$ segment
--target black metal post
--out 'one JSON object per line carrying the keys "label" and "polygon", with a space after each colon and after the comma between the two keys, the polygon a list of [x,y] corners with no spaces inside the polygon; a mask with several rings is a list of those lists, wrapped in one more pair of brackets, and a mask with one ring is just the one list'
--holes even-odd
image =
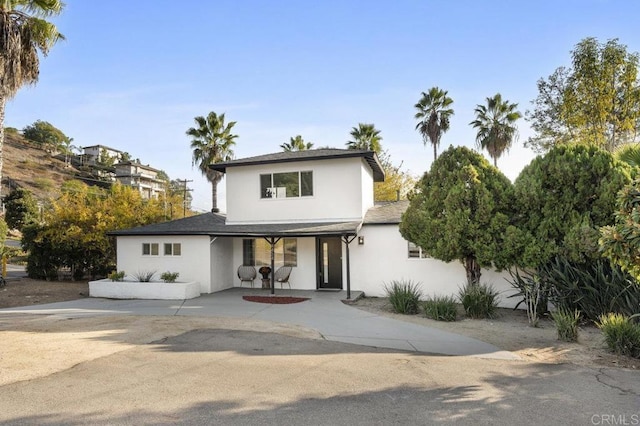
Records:
{"label": "black metal post", "polygon": [[346,264],[347,280],[347,299],[350,300],[351,298],[350,274],[350,256],[349,245],[356,237],[357,236],[353,236],[350,240],[349,237],[345,235],[344,237],[343,235],[343,241],[345,242],[346,246],[346,258],[347,266]]}
{"label": "black metal post", "polygon": [[271,279],[270,287],[271,287],[270,291],[271,295],[275,295],[275,254],[274,256],[275,249],[275,245],[282,238],[270,237],[263,237],[269,243],[271,248],[270,255]]}

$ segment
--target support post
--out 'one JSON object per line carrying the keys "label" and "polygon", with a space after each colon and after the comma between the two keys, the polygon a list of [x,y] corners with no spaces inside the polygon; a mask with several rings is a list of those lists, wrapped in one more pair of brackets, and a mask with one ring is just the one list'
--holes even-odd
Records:
{"label": "support post", "polygon": [[275,294],[275,258],[274,253],[275,245],[282,238],[268,237],[263,237],[270,245],[271,250],[270,251],[270,261],[271,275],[270,294],[273,295]]}
{"label": "support post", "polygon": [[350,300],[351,298],[350,274],[350,258],[349,245],[356,237],[355,235],[350,238],[346,235],[345,234],[342,238],[346,245],[346,259],[347,265],[346,263],[347,283],[347,299]]}

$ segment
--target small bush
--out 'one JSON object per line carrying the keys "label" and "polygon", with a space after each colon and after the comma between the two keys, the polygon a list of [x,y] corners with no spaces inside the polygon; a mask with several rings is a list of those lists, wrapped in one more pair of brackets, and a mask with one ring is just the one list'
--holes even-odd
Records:
{"label": "small bush", "polygon": [[493,318],[496,316],[497,306],[499,299],[499,293],[494,289],[492,285],[472,285],[466,284],[459,290],[459,298],[464,308],[465,312],[468,317],[477,319],[484,318]]}
{"label": "small bush", "polygon": [[176,272],[171,272],[167,271],[167,272],[162,273],[160,278],[166,283],[175,283],[180,273]]}
{"label": "small bush", "polygon": [[457,317],[457,306],[456,301],[453,297],[448,296],[444,297],[436,297],[430,298],[423,303],[424,316],[440,321],[456,321]]}
{"label": "small bush", "polygon": [[120,272],[112,271],[108,276],[109,279],[114,282],[118,282],[123,281],[123,280],[125,276],[125,272],[123,271],[118,271]]}
{"label": "small bush", "polygon": [[419,302],[422,294],[419,287],[419,283],[415,283],[411,281],[392,281],[388,286],[386,283],[384,287],[394,312],[404,314],[414,314],[418,313],[419,307]]}
{"label": "small bush", "polygon": [[602,315],[596,324],[604,334],[605,341],[609,349],[617,354],[625,355],[637,358],[640,358],[640,324],[635,324],[627,317],[621,314],[614,313],[610,313],[606,315]]}
{"label": "small bush", "polygon": [[556,326],[558,339],[563,341],[570,342],[578,341],[578,322],[580,317],[580,313],[578,310],[570,311],[562,308],[550,314]]}
{"label": "small bush", "polygon": [[150,282],[153,278],[156,272],[157,271],[138,271],[133,275],[136,279],[137,281],[142,282]]}

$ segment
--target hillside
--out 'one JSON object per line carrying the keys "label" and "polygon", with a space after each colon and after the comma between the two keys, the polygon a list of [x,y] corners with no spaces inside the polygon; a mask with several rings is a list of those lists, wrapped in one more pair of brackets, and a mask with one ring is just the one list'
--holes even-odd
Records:
{"label": "hillside", "polygon": [[84,174],[72,166],[66,166],[63,160],[53,157],[47,152],[24,139],[21,135],[12,133],[5,133],[5,141],[3,150],[4,162],[2,173],[2,196],[6,194],[17,185],[32,192],[40,200],[45,200],[56,196],[59,192],[62,182],[80,177]]}

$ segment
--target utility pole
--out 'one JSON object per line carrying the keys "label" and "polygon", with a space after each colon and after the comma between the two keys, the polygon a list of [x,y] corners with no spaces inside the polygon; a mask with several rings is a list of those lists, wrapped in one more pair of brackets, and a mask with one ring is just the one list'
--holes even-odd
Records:
{"label": "utility pole", "polygon": [[193,190],[187,188],[187,183],[189,182],[193,182],[193,180],[188,180],[184,179],[184,180],[177,179],[176,181],[182,184],[183,184],[183,216],[184,218],[186,216],[187,194],[189,192]]}

